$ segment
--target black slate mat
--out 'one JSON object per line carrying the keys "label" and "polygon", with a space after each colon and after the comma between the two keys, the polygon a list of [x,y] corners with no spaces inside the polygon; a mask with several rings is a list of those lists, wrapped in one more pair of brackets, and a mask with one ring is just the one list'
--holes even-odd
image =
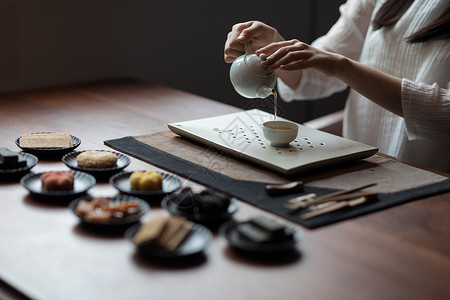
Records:
{"label": "black slate mat", "polygon": [[105,145],[139,159],[183,177],[219,191],[278,215],[308,228],[315,228],[369,213],[417,199],[445,192],[450,190],[450,179],[419,187],[392,193],[379,193],[378,200],[351,208],[344,209],[305,220],[301,219],[299,212],[295,213],[283,206],[288,199],[301,195],[311,193],[321,195],[336,191],[335,189],[313,187],[305,185],[304,191],[287,195],[275,196],[267,195],[265,191],[266,183],[237,180],[153,147],[139,141],[130,136],[104,141]]}

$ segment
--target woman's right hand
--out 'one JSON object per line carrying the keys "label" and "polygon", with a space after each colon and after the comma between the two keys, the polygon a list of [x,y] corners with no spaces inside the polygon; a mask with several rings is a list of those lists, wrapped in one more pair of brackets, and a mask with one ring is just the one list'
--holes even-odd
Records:
{"label": "woman's right hand", "polygon": [[232,28],[232,31],[228,33],[227,39],[225,43],[224,52],[224,59],[226,63],[231,63],[238,57],[245,53],[245,49],[244,44],[248,43],[253,52],[260,48],[265,46],[273,42],[283,41],[283,38],[276,29],[261,22],[257,21],[251,21],[247,22],[235,24]]}

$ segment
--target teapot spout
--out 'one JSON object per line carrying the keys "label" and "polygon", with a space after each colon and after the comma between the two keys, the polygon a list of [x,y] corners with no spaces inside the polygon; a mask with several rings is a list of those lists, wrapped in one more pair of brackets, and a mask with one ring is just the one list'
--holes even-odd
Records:
{"label": "teapot spout", "polygon": [[274,94],[274,88],[270,87],[266,85],[263,85],[259,87],[256,92],[257,92],[257,97],[260,98],[266,98],[271,95]]}

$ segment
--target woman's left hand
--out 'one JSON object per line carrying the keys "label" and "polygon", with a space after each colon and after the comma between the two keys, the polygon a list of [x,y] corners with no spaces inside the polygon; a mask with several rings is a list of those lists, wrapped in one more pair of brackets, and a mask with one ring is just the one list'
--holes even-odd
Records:
{"label": "woman's left hand", "polygon": [[267,60],[262,62],[263,66],[271,70],[280,70],[289,71],[309,69],[315,70],[330,76],[335,75],[336,66],[338,61],[341,56],[337,54],[320,50],[313,47],[303,42],[294,39],[294,40],[275,42],[257,50],[256,54],[260,55],[262,53],[266,54]]}

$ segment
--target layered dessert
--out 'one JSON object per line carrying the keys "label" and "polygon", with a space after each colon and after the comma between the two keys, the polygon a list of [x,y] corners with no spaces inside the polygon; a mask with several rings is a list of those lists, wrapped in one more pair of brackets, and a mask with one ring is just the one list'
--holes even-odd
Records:
{"label": "layered dessert", "polygon": [[11,151],[10,149],[4,147],[0,147],[0,169],[6,170],[11,169],[15,169],[22,168],[27,166],[27,162],[26,158],[20,156],[18,152]]}

